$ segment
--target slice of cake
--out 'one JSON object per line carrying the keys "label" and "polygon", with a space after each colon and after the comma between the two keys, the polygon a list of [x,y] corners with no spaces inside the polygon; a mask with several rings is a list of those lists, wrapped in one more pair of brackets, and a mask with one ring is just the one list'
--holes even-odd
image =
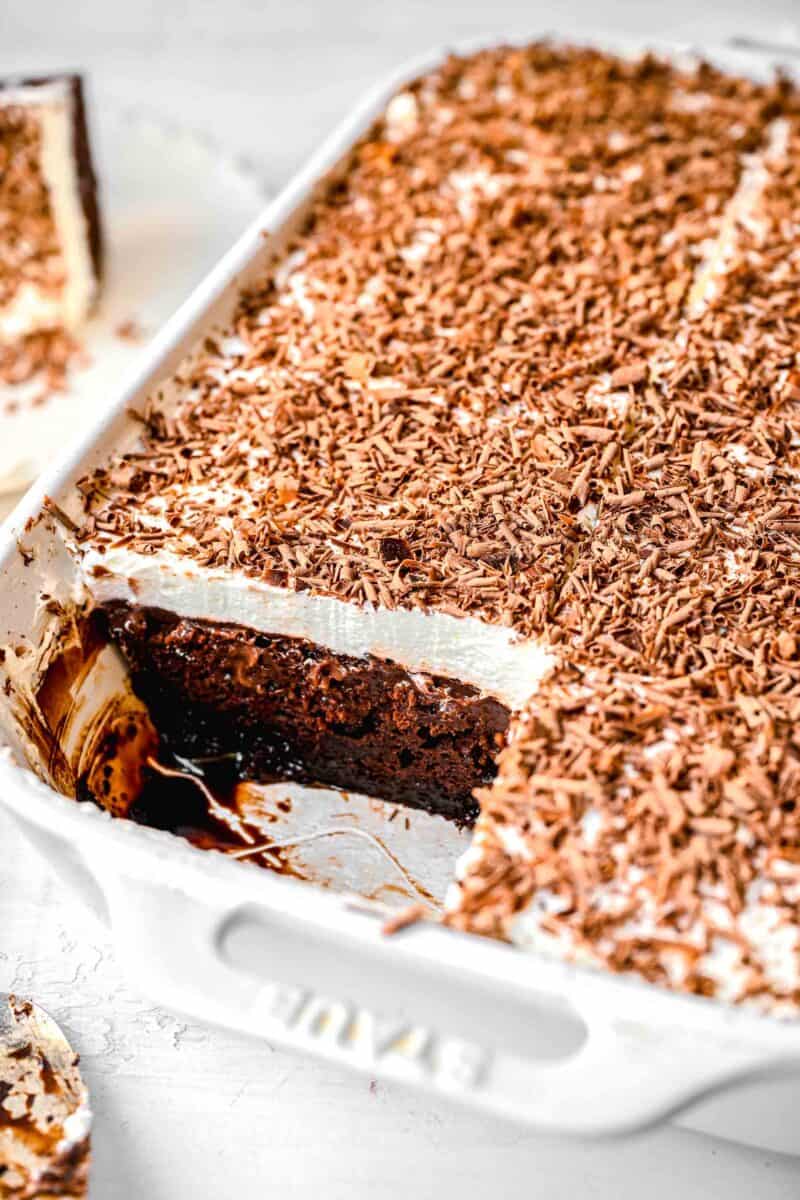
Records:
{"label": "slice of cake", "polygon": [[315,779],[470,820],[475,786],[482,806],[473,846],[453,891],[450,920],[459,927],[527,941],[690,990],[798,1002],[800,718],[800,388],[797,230],[800,226],[800,97],[785,80],[763,86],[714,71],[537,44],[452,59],[399,94],[356,148],[345,172],[322,193],[286,256],[242,299],[231,329],[207,342],[176,378],[177,402],[150,404],[140,445],[83,481],[88,515],[78,538],[84,578],[168,748],[177,756],[232,755],[246,777]]}
{"label": "slice of cake", "polygon": [[80,77],[73,75],[37,79],[0,81],[0,356],[8,382],[15,382],[13,363],[25,361],[26,344],[60,331],[65,335],[73,334],[84,321],[97,296],[101,266],[101,236],[95,176],[93,172]]}
{"label": "slice of cake", "polygon": [[0,993],[0,1195],[5,1200],[23,1200],[34,1197],[60,1197],[64,1200],[85,1200],[89,1187],[91,1111],[87,1089],[80,1075],[79,1059],[52,1018],[36,1004],[17,996]]}

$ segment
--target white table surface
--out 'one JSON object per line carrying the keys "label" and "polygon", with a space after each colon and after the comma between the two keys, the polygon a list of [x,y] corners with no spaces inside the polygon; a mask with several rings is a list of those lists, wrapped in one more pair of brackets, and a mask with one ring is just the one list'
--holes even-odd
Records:
{"label": "white table surface", "polygon": [[[104,931],[75,906],[0,813],[0,988],[32,996],[56,1015],[82,1056],[95,1110],[93,1200],[192,1200],[280,1196],[334,1200],[526,1195],[551,1200],[608,1200],[717,1197],[774,1200],[800,1196],[800,1161],[726,1144],[670,1127],[626,1142],[584,1145],[542,1139],[272,1048],[185,1021],[156,1007],[120,974]],[[484,6],[460,0],[406,0],[402,3],[244,0],[145,0],[123,5],[110,0],[6,0],[0,6],[0,71],[37,71],[73,65],[89,70],[96,103],[110,100],[151,110],[216,138],[250,160],[270,186],[278,185],[371,80],[412,53],[491,29],[554,30],[586,37],[597,29],[701,41],[745,33],[800,39],[797,0],[709,0],[649,4],[640,0],[575,1],[552,6],[502,0]]]}

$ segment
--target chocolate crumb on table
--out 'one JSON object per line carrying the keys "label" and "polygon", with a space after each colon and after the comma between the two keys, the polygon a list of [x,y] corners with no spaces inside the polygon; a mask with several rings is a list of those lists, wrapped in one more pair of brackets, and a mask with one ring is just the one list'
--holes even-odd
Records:
{"label": "chocolate crumb on table", "polygon": [[422,921],[431,918],[431,909],[421,903],[414,903],[403,908],[387,919],[382,927],[382,933],[387,936],[391,936]]}
{"label": "chocolate crumb on table", "polygon": [[137,342],[142,341],[145,335],[144,331],[140,323],[134,318],[128,318],[118,324],[115,331],[116,336],[121,340],[126,341]]}

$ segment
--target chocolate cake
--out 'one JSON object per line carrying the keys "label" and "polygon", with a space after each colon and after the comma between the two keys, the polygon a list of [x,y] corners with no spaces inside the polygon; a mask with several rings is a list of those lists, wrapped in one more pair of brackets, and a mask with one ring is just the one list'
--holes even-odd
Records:
{"label": "chocolate cake", "polygon": [[42,369],[62,372],[74,337],[95,302],[100,278],[102,247],[96,183],[92,165],[81,80],[76,74],[40,78],[0,80],[0,382],[15,383]]}
{"label": "chocolate cake", "polygon": [[131,666],[134,684],[175,751],[242,752],[254,774],[287,771],[470,819],[474,788],[481,807],[472,846],[450,897],[449,922],[691,991],[793,1007],[800,1001],[800,305],[800,92],[783,78],[763,85],[696,66],[539,44],[454,57],[398,94],[319,197],[286,254],[242,298],[231,329],[208,340],[175,377],[176,401],[151,400],[139,445],[83,481],[87,517],[77,538],[85,582]]}

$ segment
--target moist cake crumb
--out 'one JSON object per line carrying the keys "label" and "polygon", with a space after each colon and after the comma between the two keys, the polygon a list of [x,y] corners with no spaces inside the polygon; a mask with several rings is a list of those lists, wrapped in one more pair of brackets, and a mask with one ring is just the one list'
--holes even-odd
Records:
{"label": "moist cake crumb", "polygon": [[265,780],[276,778],[333,785],[347,791],[364,792],[471,824],[477,812],[472,790],[494,778],[496,757],[504,742],[510,713],[503,705],[456,681],[406,671],[380,658],[335,655],[302,639],[264,636],[236,626],[180,619],[168,613],[111,602],[103,608],[107,630],[130,664],[133,683],[171,755],[183,758],[236,757],[241,778]]}

